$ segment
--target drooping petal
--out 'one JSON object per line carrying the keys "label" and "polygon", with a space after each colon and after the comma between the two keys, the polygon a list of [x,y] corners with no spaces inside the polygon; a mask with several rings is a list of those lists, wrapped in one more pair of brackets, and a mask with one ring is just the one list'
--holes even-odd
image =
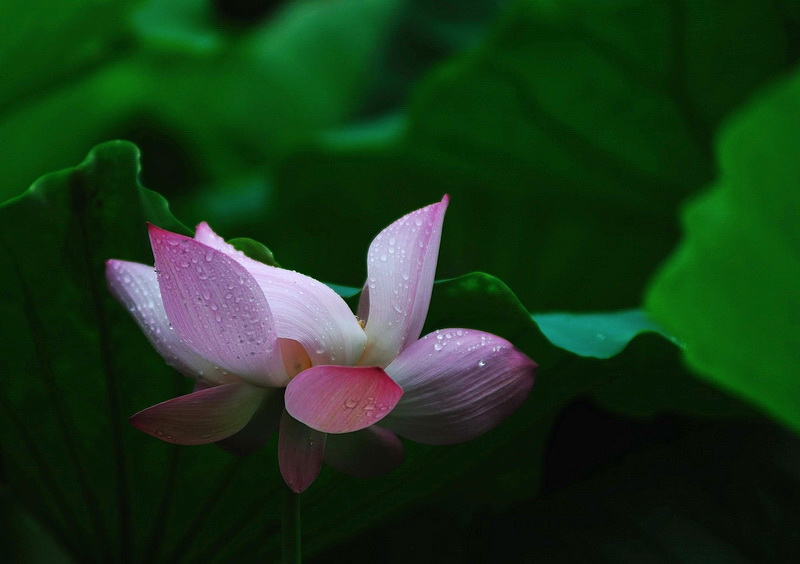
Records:
{"label": "drooping petal", "polygon": [[280,429],[278,451],[280,471],[287,485],[296,493],[300,493],[307,489],[320,473],[326,442],[326,434],[313,429],[296,420],[284,410],[280,423]]}
{"label": "drooping petal", "polygon": [[257,282],[266,297],[276,323],[279,337],[295,340],[302,344],[314,365],[330,364],[352,365],[362,356],[367,340],[366,335],[346,303],[334,291],[324,284],[297,272],[269,266],[249,258],[217,236],[204,221],[197,226],[195,239],[224,253],[244,266]]}
{"label": "drooping petal", "polygon": [[403,390],[379,367],[315,366],[300,373],[287,386],[285,397],[286,410],[296,419],[317,430],[329,433],[343,433],[356,431],[377,423],[391,411],[403,395]]}
{"label": "drooping petal", "polygon": [[402,442],[394,433],[377,426],[372,426],[353,433],[335,434],[328,435],[324,459],[329,464],[340,471],[353,476],[367,478],[383,475],[392,471],[401,465],[404,459],[404,450]]}
{"label": "drooping petal", "polygon": [[405,393],[402,399],[383,423],[385,427],[417,442],[436,445],[457,443],[469,440],[490,430],[514,412],[526,398],[534,382],[537,364],[510,343],[497,336],[479,331],[463,329],[448,329],[434,332],[421,339],[408,348],[385,369],[403,388]]}
{"label": "drooping petal", "polygon": [[280,387],[288,380],[277,342],[277,337],[269,306],[258,285],[246,269],[226,255],[192,239],[150,225],[150,236],[157,269],[160,273],[158,280],[166,313],[175,331],[182,341],[207,359],[253,384],[269,387]]}
{"label": "drooping petal", "polygon": [[136,263],[109,259],[106,264],[106,278],[111,293],[127,308],[150,342],[167,363],[187,376],[204,382],[221,383],[234,380],[232,377],[188,347],[178,336],[170,325],[162,300],[154,267]]}
{"label": "drooping petal", "polygon": [[264,399],[266,390],[241,382],[217,385],[166,401],[141,411],[130,418],[131,423],[139,429],[166,442],[185,445],[198,445],[216,442],[231,436],[241,430],[250,420]]}
{"label": "drooping petal", "polygon": [[447,195],[440,202],[415,211],[401,218],[382,231],[371,243],[368,254],[368,298],[361,303],[368,304],[369,312],[359,310],[359,317],[368,320],[365,329],[368,339],[365,355],[358,364],[386,366],[406,347],[418,339],[427,315],[437,262],[443,220],[449,199]]}

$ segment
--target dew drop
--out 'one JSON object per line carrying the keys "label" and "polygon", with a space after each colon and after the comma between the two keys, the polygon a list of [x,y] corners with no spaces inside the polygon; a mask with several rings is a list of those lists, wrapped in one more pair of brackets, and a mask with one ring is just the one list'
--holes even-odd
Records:
{"label": "dew drop", "polygon": [[479,360],[478,365],[480,367],[484,367],[486,364],[487,363],[483,360]]}
{"label": "dew drop", "polygon": [[351,409],[355,408],[358,404],[358,399],[356,398],[348,398],[344,403],[345,408],[350,409]]}
{"label": "dew drop", "polygon": [[441,343],[437,343],[434,345],[434,349],[437,351],[439,351],[443,349],[443,345]]}

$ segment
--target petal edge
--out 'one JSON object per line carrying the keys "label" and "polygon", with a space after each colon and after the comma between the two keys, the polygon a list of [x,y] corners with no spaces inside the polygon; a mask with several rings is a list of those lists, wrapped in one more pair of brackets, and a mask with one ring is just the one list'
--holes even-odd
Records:
{"label": "petal edge", "polygon": [[382,425],[400,435],[425,444],[442,445],[467,441],[489,431],[513,413],[527,397],[533,385],[537,366],[535,362],[502,338],[488,333],[465,329],[445,329],[425,336],[403,352],[386,370],[405,389],[405,395]]}

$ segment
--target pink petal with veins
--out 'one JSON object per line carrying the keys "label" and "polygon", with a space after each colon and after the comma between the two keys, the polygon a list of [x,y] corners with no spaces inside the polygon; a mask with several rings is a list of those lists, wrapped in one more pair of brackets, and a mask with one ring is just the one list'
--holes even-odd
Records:
{"label": "pink petal with veins", "polygon": [[403,390],[379,367],[368,367],[316,366],[299,373],[287,386],[285,397],[286,410],[296,419],[317,430],[329,433],[343,433],[356,431],[367,427],[381,420],[392,410],[403,395]]}
{"label": "pink petal with veins", "polygon": [[362,356],[367,339],[366,335],[346,303],[334,291],[324,284],[297,272],[269,266],[249,258],[231,246],[211,230],[206,222],[197,225],[195,239],[224,253],[246,268],[259,285],[267,300],[275,320],[279,337],[294,340],[302,344],[314,365],[332,364],[341,365],[352,365]]}
{"label": "pink petal with veins", "polygon": [[127,308],[150,342],[167,363],[189,377],[202,382],[221,383],[235,379],[187,346],[178,336],[170,325],[162,300],[154,267],[136,263],[109,259],[106,264],[106,278],[111,293]]}
{"label": "pink petal with veins", "polygon": [[399,438],[392,432],[377,426],[370,427],[351,433],[328,435],[324,459],[329,464],[338,470],[352,476],[367,478],[383,475],[392,471],[401,465],[404,459],[404,450],[403,445]]}
{"label": "pink petal with veins", "polygon": [[291,417],[285,410],[280,421],[280,429],[278,449],[279,463],[280,470],[286,484],[296,493],[300,493],[307,489],[320,473],[326,442],[326,435],[307,426]]}
{"label": "pink petal with veins", "polygon": [[382,231],[371,243],[368,253],[368,277],[366,285],[368,296],[361,304],[369,306],[368,312],[359,308],[359,317],[367,320],[365,331],[368,338],[367,349],[359,364],[386,366],[407,346],[418,339],[427,315],[435,274],[443,221],[449,199],[447,195],[440,202],[415,211],[401,218]]}
{"label": "pink petal with veins", "polygon": [[216,442],[231,436],[244,428],[261,404],[267,391],[242,382],[211,387],[166,401],[141,411],[130,418],[131,423],[140,430],[167,442],[185,445],[198,445]]}
{"label": "pink petal with veins", "polygon": [[251,383],[267,387],[283,386],[288,379],[285,371],[269,306],[257,283],[245,268],[223,253],[187,237],[166,231],[151,225],[150,236],[157,269],[160,273],[158,280],[166,313],[175,331],[181,340],[202,356]]}
{"label": "pink petal with veins", "polygon": [[421,443],[438,445],[464,442],[487,432],[513,413],[527,397],[533,385],[537,364],[501,337],[479,331],[463,329],[446,329],[429,334],[408,348],[386,368],[386,372],[404,389],[404,396],[382,425],[399,434]]}

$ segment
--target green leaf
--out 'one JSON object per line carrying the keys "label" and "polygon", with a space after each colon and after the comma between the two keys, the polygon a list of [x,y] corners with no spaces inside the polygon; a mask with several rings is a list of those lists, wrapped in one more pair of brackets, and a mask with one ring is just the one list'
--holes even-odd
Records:
{"label": "green leaf", "polygon": [[[536,356],[539,364],[553,362],[560,356],[553,346],[578,356],[608,359],[621,353],[635,337],[645,332],[655,333],[678,345],[675,339],[666,334],[641,310],[599,313],[568,313],[560,312],[529,314],[512,290],[498,278],[482,272],[475,272],[453,279],[435,281],[431,303],[423,334],[439,329],[454,327],[474,328],[497,334],[521,346],[532,356]],[[328,284],[338,294],[356,304],[360,288]]]}
{"label": "green leaf", "polygon": [[800,263],[800,166],[790,155],[800,154],[800,138],[796,135],[800,122],[800,75],[796,74],[741,113],[720,136],[718,151],[721,173],[713,188],[691,203],[684,212],[685,235],[682,243],[653,282],[647,297],[647,307],[656,321],[686,344],[686,358],[691,367],[707,380],[747,399],[800,432],[800,388],[797,368],[800,364],[800,334],[798,330]]}
{"label": "green leaf", "polygon": [[0,85],[0,116],[4,115],[10,106],[27,103],[30,97],[36,97],[53,85],[67,83],[84,73],[92,70],[114,55],[121,45],[120,34],[125,28],[127,14],[135,3],[133,0],[117,0],[109,2],[98,2],[90,0],[77,0],[66,2],[59,0],[43,0],[35,3],[17,2],[5,2],[0,20],[0,64],[9,78]]}
{"label": "green leaf", "polygon": [[[114,561],[124,554],[133,561],[198,561],[213,553],[219,560],[249,562],[274,560],[279,549],[276,520],[279,512],[276,494],[283,485],[277,467],[277,442],[246,458],[238,460],[215,446],[173,447],[129,427],[124,419],[141,409],[188,391],[187,381],[167,368],[128,315],[108,294],[103,281],[104,261],[111,257],[150,263],[145,221],[180,229],[163,200],[138,185],[138,150],[128,143],[116,142],[96,147],[82,165],[43,177],[25,194],[0,206],[0,267],[9,274],[1,280],[0,318],[6,323],[0,352],[3,395],[0,399],[0,439],[5,469],[14,492],[76,561]],[[602,361],[572,357],[547,343],[522,305],[504,283],[486,274],[475,273],[437,284],[428,323],[444,328],[448,325],[492,330],[513,340],[543,366],[533,394],[524,407],[496,429],[474,441],[450,447],[430,447],[407,442],[407,461],[396,473],[374,480],[347,479],[326,466],[317,482],[304,495],[304,535],[311,554],[438,496],[458,495],[460,502],[473,509],[489,498],[503,504],[535,493],[549,428],[563,405],[578,395],[603,390],[615,373],[632,374],[626,367],[628,353],[616,357],[608,369]],[[630,345],[644,347],[635,358],[636,375],[675,365],[652,353],[643,336]],[[659,338],[656,347],[669,346],[674,358],[675,348]]]}
{"label": "green leaf", "polygon": [[580,356],[605,359],[615,356],[624,350],[630,341],[639,334],[649,332],[660,334],[666,338],[671,340],[642,310],[628,310],[618,312],[585,314],[563,313],[548,313],[536,314],[532,316],[545,336],[555,345]]}
{"label": "green leaf", "polygon": [[[5,299],[0,304],[4,338],[0,346],[2,397],[0,401],[0,435],[4,468],[13,492],[77,561],[152,561],[157,558],[199,558],[188,554],[210,550],[224,558],[239,539],[263,538],[275,519],[272,485],[281,484],[273,446],[245,460],[238,460],[215,446],[181,449],[156,441],[127,424],[127,418],[140,409],[189,391],[187,381],[166,366],[124,310],[111,297],[104,282],[104,263],[109,257],[152,263],[145,223],[150,221],[171,229],[183,229],[169,213],[165,200],[137,184],[139,151],[130,143],[114,142],[97,146],[81,165],[41,178],[26,193],[0,206],[0,266],[5,274],[0,284]],[[226,502],[237,510],[217,510],[223,491]]]}
{"label": "green leaf", "polygon": [[[177,209],[197,213],[191,220],[208,220],[217,230],[248,223],[259,226],[268,201],[263,169],[296,142],[312,132],[339,124],[356,110],[398,5],[398,0],[339,0],[328,2],[289,2],[277,16],[249,29],[232,32],[209,16],[211,0],[147,1],[129,19],[125,1],[82,1],[63,3],[48,1],[41,9],[38,3],[15,3],[14,15],[26,21],[19,27],[4,11],[0,28],[11,28],[1,36],[14,45],[1,60],[16,80],[4,81],[5,88],[29,87],[14,95],[14,103],[0,109],[0,152],[16,155],[0,162],[0,201],[19,194],[42,174],[69,166],[83,157],[86,148],[109,139],[131,139],[143,146],[148,185],[168,195]],[[61,80],[23,84],[29,71],[47,78],[58,77],[73,45],[92,61]],[[121,48],[117,58],[95,58],[94,48],[105,54],[106,40],[96,37],[95,30]],[[130,20],[140,43],[135,44],[119,29],[127,29]],[[61,21],[67,30],[62,34],[54,27]],[[227,212],[241,201],[235,217]]]}
{"label": "green leaf", "polygon": [[[352,245],[365,250],[370,237],[402,213],[452,195],[443,235],[439,274],[446,277],[469,271],[490,271],[512,286],[529,310],[610,311],[638,307],[643,290],[657,265],[668,255],[679,236],[674,214],[681,200],[714,178],[712,140],[719,123],[760,87],[784,72],[792,58],[782,20],[770,0],[670,0],[558,1],[520,0],[499,20],[486,41],[436,70],[413,92],[406,128],[390,147],[384,138],[370,146],[332,147],[325,139],[285,160],[275,175],[276,205],[263,234],[295,268],[317,277],[356,286],[363,278],[363,259],[356,254],[345,257],[338,250]],[[329,261],[304,252],[305,241],[295,238],[289,224],[301,214]]]}
{"label": "green leaf", "polygon": [[275,259],[271,250],[261,243],[249,238],[234,238],[227,241],[238,250],[241,251],[250,258],[271,266],[280,267],[279,263]]}

